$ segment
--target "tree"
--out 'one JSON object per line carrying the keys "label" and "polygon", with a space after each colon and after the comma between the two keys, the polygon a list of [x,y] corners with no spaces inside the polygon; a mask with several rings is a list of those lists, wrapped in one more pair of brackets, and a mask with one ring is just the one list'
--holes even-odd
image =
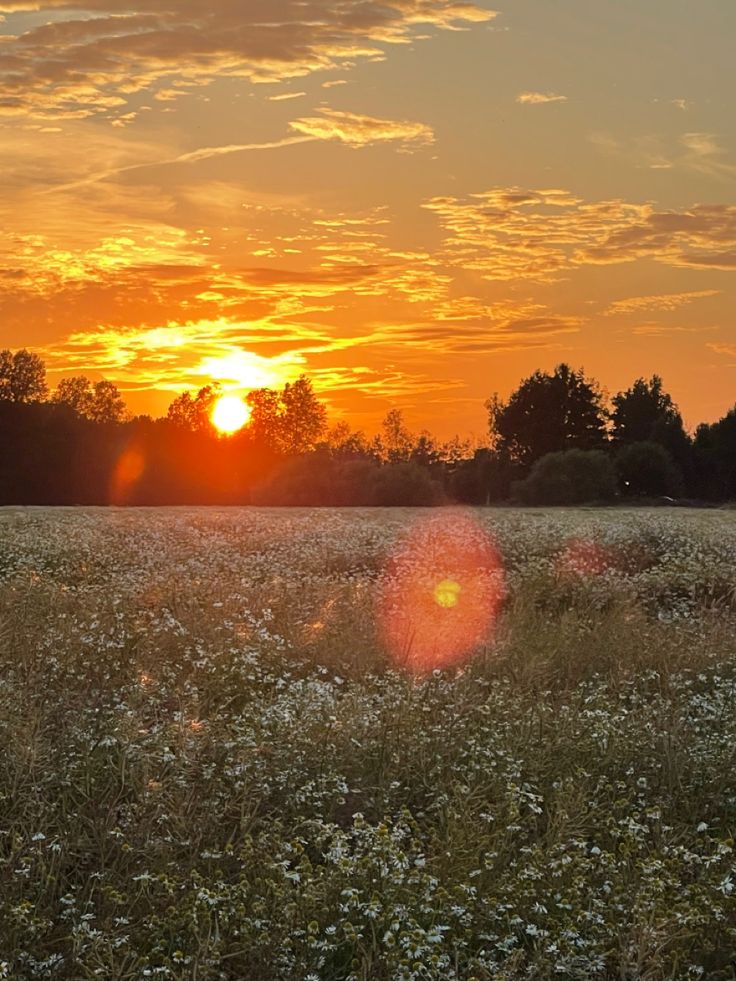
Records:
{"label": "tree", "polygon": [[434,470],[438,469],[442,462],[442,454],[431,434],[426,430],[421,432],[414,442],[410,452],[410,461],[430,470]]}
{"label": "tree", "polygon": [[564,363],[557,366],[552,374],[536,372],[524,381],[505,403],[495,395],[486,403],[493,446],[497,451],[507,453],[511,460],[527,468],[546,454],[574,448],[585,450],[602,449],[606,444],[605,422],[606,416],[602,403],[602,397],[595,382],[586,379],[582,370],[574,371]]}
{"label": "tree", "polygon": [[337,423],[327,432],[324,445],[333,458],[346,460],[375,459],[368,441],[364,433],[360,430],[356,431],[352,430],[347,422],[343,420]]}
{"label": "tree", "polygon": [[381,445],[387,462],[392,463],[407,462],[411,455],[413,443],[413,436],[404,423],[403,414],[400,409],[392,409],[386,415],[382,423],[381,432]]}
{"label": "tree", "polygon": [[77,415],[98,423],[107,423],[122,422],[126,412],[125,403],[117,387],[111,381],[103,380],[93,383],[82,375],[61,380],[54,393],[52,401],[70,407]]}
{"label": "tree", "polygon": [[319,401],[313,390],[312,383],[306,376],[302,375],[294,383],[286,383],[280,395],[281,408],[280,431],[282,448],[287,455],[301,454],[312,451],[327,429],[327,413],[324,404]]}
{"label": "tree", "polygon": [[88,416],[92,421],[102,423],[117,423],[122,421],[127,411],[125,403],[116,385],[110,381],[104,379],[95,383],[92,388],[92,401]]}
{"label": "tree", "polygon": [[92,400],[91,383],[89,379],[84,376],[75,376],[61,380],[53,394],[51,401],[57,404],[66,406],[80,416],[87,418]]}
{"label": "tree", "polygon": [[438,504],[442,499],[442,489],[431,477],[427,469],[414,462],[400,462],[377,469],[373,483],[371,505],[379,506],[427,507]]}
{"label": "tree", "polygon": [[680,496],[683,491],[683,482],[682,475],[668,451],[660,444],[649,441],[626,444],[616,453],[615,462],[623,494],[629,496],[647,497]]}
{"label": "tree", "polygon": [[664,391],[662,378],[654,374],[649,381],[642,378],[637,379],[629,389],[614,396],[612,400],[613,410],[611,414],[612,426],[612,438],[616,444],[623,445],[651,440],[653,433],[658,426],[682,429],[682,420],[679,412],[670,395]]}
{"label": "tree", "polygon": [[611,500],[616,496],[617,484],[614,467],[608,455],[600,450],[585,451],[578,449],[549,453],[535,462],[528,477],[513,488],[525,504],[569,505]]}
{"label": "tree", "polygon": [[251,414],[248,426],[248,435],[251,441],[266,447],[275,452],[279,452],[280,448],[281,424],[281,409],[279,393],[267,388],[250,391],[246,399],[247,403],[251,410]]}
{"label": "tree", "polygon": [[7,348],[0,352],[0,401],[8,401],[18,403],[29,403],[42,401],[47,396],[46,371],[45,366],[40,356],[25,349],[18,350],[14,353]]}
{"label": "tree", "polygon": [[169,407],[167,415],[168,421],[184,429],[188,429],[195,432],[203,432],[212,431],[211,415],[215,402],[219,395],[219,388],[215,385],[209,385],[200,389],[194,398],[189,392],[184,392],[175,399]]}
{"label": "tree", "polygon": [[736,499],[736,405],[724,417],[712,424],[701,424],[696,431],[694,446],[697,477],[697,492],[708,499],[715,500]]}

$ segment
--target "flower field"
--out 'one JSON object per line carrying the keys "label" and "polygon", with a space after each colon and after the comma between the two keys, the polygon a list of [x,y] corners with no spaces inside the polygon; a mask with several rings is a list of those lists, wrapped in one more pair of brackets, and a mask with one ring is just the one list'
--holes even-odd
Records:
{"label": "flower field", "polygon": [[417,979],[732,979],[736,974],[736,644],[736,523],[730,511],[631,510],[481,511],[203,509],[0,509],[0,978],[387,981]]}

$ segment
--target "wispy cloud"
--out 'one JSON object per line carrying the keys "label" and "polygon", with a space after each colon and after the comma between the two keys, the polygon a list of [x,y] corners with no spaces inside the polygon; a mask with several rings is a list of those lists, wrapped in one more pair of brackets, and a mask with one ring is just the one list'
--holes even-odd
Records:
{"label": "wispy cloud", "polygon": [[517,103],[524,105],[539,105],[553,103],[568,102],[567,96],[552,92],[526,91],[519,94],[516,99]]}
{"label": "wispy cloud", "polygon": [[300,98],[305,97],[307,93],[303,91],[299,91],[297,92],[289,92],[277,94],[269,96],[269,101],[276,102],[288,101]]}
{"label": "wispy cloud", "polygon": [[290,122],[291,128],[308,137],[316,139],[338,141],[354,148],[358,148],[381,142],[396,142],[406,145],[427,145],[434,142],[434,133],[430,127],[420,122],[384,119],[327,108],[319,109],[320,116],[305,117]]}
{"label": "wispy cloud", "polygon": [[238,153],[277,149],[311,141],[314,137],[304,135],[287,137],[279,140],[246,144],[229,144],[201,148],[172,157],[149,160],[97,172],[75,181],[58,185],[49,189],[49,194],[76,189],[129,174],[150,169],[197,162]]}
{"label": "wispy cloud", "polygon": [[637,313],[646,310],[655,310],[672,311],[697,300],[715,297],[722,293],[718,290],[711,289],[671,294],[667,294],[633,297],[616,301],[609,305],[605,312],[610,315]]}

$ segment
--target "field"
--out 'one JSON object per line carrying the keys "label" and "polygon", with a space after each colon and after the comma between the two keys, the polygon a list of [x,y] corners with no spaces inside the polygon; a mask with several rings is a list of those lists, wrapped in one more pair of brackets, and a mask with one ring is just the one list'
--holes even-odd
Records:
{"label": "field", "polygon": [[[726,979],[736,977],[735,836],[736,821],[736,527],[729,511],[485,511],[459,519],[451,511],[159,510],[0,510],[0,978],[387,981],[417,979]],[[464,573],[442,546],[443,521],[475,558],[487,532],[497,551],[479,580],[474,557]],[[471,652],[445,649],[469,627]],[[425,622],[407,626],[406,598]]]}

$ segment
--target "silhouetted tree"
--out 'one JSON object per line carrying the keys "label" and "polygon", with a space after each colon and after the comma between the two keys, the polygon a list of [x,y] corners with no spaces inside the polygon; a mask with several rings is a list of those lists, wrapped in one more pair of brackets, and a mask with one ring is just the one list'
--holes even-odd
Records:
{"label": "silhouetted tree", "polygon": [[661,377],[654,375],[649,381],[639,377],[626,392],[620,392],[612,398],[613,410],[611,415],[612,425],[612,438],[614,445],[619,447],[642,442],[658,444],[666,449],[688,482],[691,475],[692,461],[692,443],[685,430],[680,412],[669,394],[664,390]]}
{"label": "silhouetted tree", "polygon": [[176,425],[194,432],[212,432],[213,428],[211,420],[211,415],[216,401],[220,393],[219,388],[214,385],[209,385],[200,389],[194,397],[187,391],[176,397],[169,407],[167,415],[168,421]]}
{"label": "silhouetted tree", "polygon": [[340,459],[377,459],[368,440],[362,431],[354,431],[346,421],[339,421],[327,433],[325,437],[324,446],[333,458]]}
{"label": "silhouetted tree", "polygon": [[498,451],[507,453],[510,459],[527,468],[548,453],[575,448],[583,450],[601,449],[606,446],[605,416],[601,395],[595,382],[586,379],[582,370],[574,371],[564,363],[557,366],[552,374],[537,371],[523,382],[505,403],[495,396],[486,403],[493,445]]}
{"label": "silhouetted tree", "polygon": [[286,384],[281,392],[280,435],[281,449],[288,455],[301,454],[313,450],[327,429],[327,413],[324,405],[315,395],[311,381],[303,374],[295,382]]}
{"label": "silhouetted tree", "polygon": [[126,405],[117,387],[111,381],[103,379],[96,382],[92,388],[93,395],[88,417],[91,421],[103,423],[121,422],[126,414]]}
{"label": "silhouetted tree", "polygon": [[736,500],[736,405],[724,417],[712,424],[701,424],[697,429],[694,442],[694,454],[696,474],[696,490],[698,494],[710,500]]}
{"label": "silhouetted tree", "polygon": [[101,380],[93,384],[89,379],[82,375],[61,380],[52,397],[52,401],[58,404],[65,405],[72,409],[77,415],[95,422],[104,423],[122,422],[126,412],[125,403],[117,387],[111,381]]}
{"label": "silhouetted tree", "polygon": [[46,373],[45,366],[40,356],[25,349],[14,351],[5,349],[0,351],[0,400],[18,403],[29,403],[42,401],[47,394]]}
{"label": "silhouetted tree", "polygon": [[251,410],[251,415],[248,426],[250,441],[268,448],[274,452],[279,452],[280,448],[281,420],[281,409],[279,392],[266,388],[251,391],[247,396],[246,400]]}
{"label": "silhouetted tree", "polygon": [[613,410],[611,414],[613,442],[619,445],[623,445],[651,440],[653,432],[657,426],[667,426],[682,430],[682,420],[679,412],[670,395],[664,391],[661,377],[653,375],[649,382],[643,378],[637,379],[629,389],[614,396],[612,400]]}
{"label": "silhouetted tree", "polygon": [[380,444],[386,461],[392,463],[407,462],[411,455],[414,438],[405,424],[402,411],[398,409],[391,409],[384,418],[381,427],[381,435]]}
{"label": "silhouetted tree", "polygon": [[438,471],[443,464],[442,454],[440,449],[431,434],[426,430],[421,432],[412,445],[409,457],[410,462],[415,463],[431,471]]}

